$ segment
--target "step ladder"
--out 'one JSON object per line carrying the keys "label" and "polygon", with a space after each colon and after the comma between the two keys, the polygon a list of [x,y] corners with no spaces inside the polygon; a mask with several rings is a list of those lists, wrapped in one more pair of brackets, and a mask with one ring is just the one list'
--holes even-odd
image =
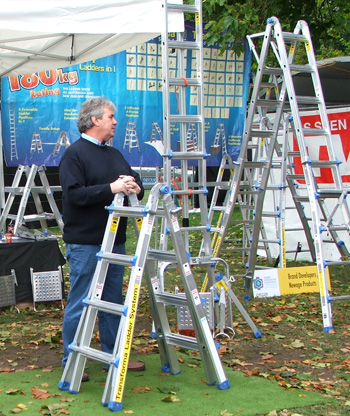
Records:
{"label": "step ladder", "polygon": [[137,133],[136,122],[128,121],[127,124],[125,137],[123,146],[123,150],[126,146],[130,154],[132,148],[137,148],[140,153],[140,149],[138,137]]}
{"label": "step ladder", "polygon": [[53,156],[59,154],[62,147],[66,148],[65,149],[70,146],[70,140],[69,140],[67,132],[63,131],[61,132],[60,132],[59,136],[52,153]]}
{"label": "step ladder", "polygon": [[[61,190],[60,186],[50,186],[45,171],[45,167],[34,165],[30,166],[19,165],[16,172],[11,186],[4,189],[8,194],[5,205],[0,217],[0,234],[6,233],[8,222],[14,222],[13,233],[15,238],[35,239],[50,238],[47,222],[49,220],[55,220],[62,233],[63,231],[63,221],[53,196],[53,192]],[[42,232],[38,230],[33,234],[28,229],[25,224],[34,221],[40,221]],[[33,199],[36,210],[36,214],[25,214],[29,198]],[[40,196],[45,197],[52,212],[44,212]],[[16,215],[10,213],[12,207],[16,201],[16,197],[20,200]],[[38,186],[36,180],[40,182]]]}
{"label": "step ladder", "polygon": [[[101,250],[97,255],[99,259],[90,289],[74,340],[70,347],[71,351],[59,385],[60,390],[68,390],[72,393],[76,393],[80,390],[81,379],[87,358],[93,359],[109,365],[109,369],[102,399],[102,403],[114,412],[122,409],[123,394],[137,310],[143,275],[145,274],[149,292],[152,314],[158,341],[162,371],[176,374],[180,372],[175,346],[196,350],[200,352],[209,385],[216,384],[219,389],[228,389],[230,386],[224,372],[215,346],[191,269],[191,264],[184,243],[177,216],[178,210],[174,203],[170,188],[160,183],[152,188],[146,206],[141,206],[134,195],[129,196],[129,207],[124,206],[124,193],[116,194],[112,205],[108,207],[109,216]],[[90,347],[98,310],[121,315],[121,319],[112,355]],[[109,263],[120,264],[131,267],[131,271],[124,305],[114,304],[101,300],[107,269]],[[161,292],[155,264],[159,259],[176,264],[180,271],[186,294],[186,298],[167,295]],[[165,306],[169,303],[188,306],[191,312],[197,338],[182,336],[171,332]],[[134,227],[138,240],[135,255],[112,254],[112,250],[120,216],[134,218]],[[164,251],[150,249],[156,216],[166,217],[174,249]],[[142,217],[141,227],[135,224]]]}
{"label": "step ladder", "polygon": [[[232,194],[232,202],[237,200],[241,181],[248,168],[252,166],[261,168],[261,173],[253,189],[249,190],[255,197],[255,214],[246,275],[246,299],[250,298],[260,236],[262,225],[261,220],[264,213],[264,200],[272,167],[274,153],[279,147],[278,138],[283,128],[284,115],[288,113],[300,156],[301,174],[297,177],[290,173],[285,177],[303,223],[304,232],[311,238],[317,265],[324,331],[328,332],[333,329],[332,320],[331,301],[338,299],[329,295],[326,269],[333,264],[347,264],[349,256],[348,247],[349,211],[346,199],[347,191],[343,186],[339,169],[339,163],[334,153],[328,119],[308,25],[303,21],[298,22],[293,33],[283,32],[278,19],[274,17],[268,20],[266,32],[248,36],[251,48],[258,61],[258,67],[248,111],[241,152],[236,164]],[[296,72],[301,72],[310,77],[314,90],[314,96],[296,96],[292,76]],[[320,117],[321,129],[304,128],[301,122],[300,113],[301,105],[303,109],[317,107]],[[322,140],[327,148],[329,157],[328,161],[310,160],[307,150],[307,142],[312,140]],[[249,144],[254,137],[265,141],[265,160],[249,162],[246,156]],[[334,181],[327,188],[317,183],[315,171],[321,168],[330,169]],[[335,262],[326,261],[324,254],[325,234],[329,242],[336,246],[339,252],[340,260]],[[265,125],[264,129],[256,128],[256,119],[259,108],[265,108],[265,114],[273,112],[273,119]],[[277,76],[280,81],[280,89],[276,90],[274,99],[266,94],[266,82],[271,81],[271,76]],[[301,55],[306,52],[307,64],[297,64],[301,49]],[[302,187],[294,185],[301,180],[305,182],[304,192],[301,191]],[[276,62],[276,67],[268,67],[267,62]],[[335,224],[336,214],[341,217],[340,223]],[[347,235],[345,240],[338,235],[343,231]],[[350,297],[342,295],[341,299]]]}
{"label": "step ladder", "polygon": [[30,153],[34,152],[43,153],[43,149],[41,137],[39,133],[33,133],[31,141],[30,152]]}
{"label": "step ladder", "polygon": [[163,144],[163,134],[159,125],[157,122],[152,122],[151,129],[151,134],[150,143],[156,142],[157,141],[161,141]]}

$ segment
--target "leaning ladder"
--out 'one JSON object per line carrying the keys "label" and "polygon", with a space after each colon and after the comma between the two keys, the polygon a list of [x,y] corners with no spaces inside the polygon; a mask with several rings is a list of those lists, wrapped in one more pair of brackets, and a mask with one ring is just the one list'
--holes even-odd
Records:
{"label": "leaning ladder", "polygon": [[[73,342],[70,346],[70,353],[59,386],[60,390],[68,390],[72,393],[79,392],[82,376],[87,358],[99,361],[109,365],[109,369],[101,403],[113,411],[121,410],[128,363],[132,344],[132,339],[143,275],[145,274],[150,296],[151,307],[158,340],[160,357],[163,371],[178,374],[180,370],[175,350],[175,346],[196,350],[200,352],[209,385],[216,384],[219,389],[228,389],[230,384],[226,377],[217,352],[191,269],[191,264],[184,243],[177,217],[178,210],[175,205],[169,187],[158,184],[152,189],[146,207],[139,205],[136,198],[129,197],[129,207],[124,207],[124,193],[116,194],[113,204],[108,207],[109,216],[100,252],[97,254],[98,262],[88,296],[84,301],[85,306]],[[169,300],[169,296],[160,292],[160,284],[154,263],[161,259],[178,265],[186,295],[185,299],[173,296],[171,302],[176,305],[185,305],[190,309],[197,338],[188,337],[172,333],[166,314],[166,304]],[[90,347],[98,311],[103,311],[120,315],[121,319],[112,355]],[[124,304],[115,304],[101,300],[106,275],[109,263],[120,264],[131,267],[129,282]],[[120,216],[137,219],[142,218],[136,250],[133,256],[112,253]],[[150,249],[155,220],[158,215],[167,217],[174,249],[163,251]],[[163,199],[163,207],[158,206]],[[135,232],[140,227],[135,226]]]}

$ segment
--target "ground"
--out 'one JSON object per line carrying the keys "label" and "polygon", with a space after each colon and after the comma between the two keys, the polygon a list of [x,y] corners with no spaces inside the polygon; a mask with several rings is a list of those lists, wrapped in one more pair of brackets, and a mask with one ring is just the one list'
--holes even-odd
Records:
{"label": "ground", "polygon": [[[276,381],[284,388],[313,390],[336,399],[338,404],[330,407],[325,405],[299,409],[295,414],[310,416],[333,416],[350,414],[350,337],[349,302],[339,302],[334,308],[334,332],[323,333],[319,298],[316,293],[303,296],[286,297],[278,299],[256,299],[244,306],[263,335],[257,339],[251,329],[238,311],[233,308],[233,323],[235,334],[233,338],[221,337],[216,339],[220,343],[219,351],[222,361],[236,371],[241,371],[250,376],[270,378]],[[13,310],[0,311],[0,372],[21,371],[41,367],[60,367],[62,355],[61,330],[63,311],[50,310],[46,312],[34,312],[29,305],[18,314]],[[157,342],[149,336],[152,326],[146,290],[140,298],[139,310],[134,333],[132,355],[153,353],[157,352]],[[284,410],[274,415],[288,416],[297,410]],[[97,333],[93,343],[98,341]],[[172,324],[176,327],[176,318]]]}

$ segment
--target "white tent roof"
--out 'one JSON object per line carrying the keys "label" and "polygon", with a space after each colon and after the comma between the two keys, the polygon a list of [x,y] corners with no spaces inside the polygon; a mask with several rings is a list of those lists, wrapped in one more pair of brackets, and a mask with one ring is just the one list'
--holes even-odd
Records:
{"label": "white tent roof", "polygon": [[[165,27],[163,0],[1,0],[0,13],[0,77],[12,75],[21,75],[73,65],[111,55],[149,40],[161,34]],[[169,12],[168,19],[168,32],[184,32],[184,16],[182,12]],[[2,148],[2,141],[0,137],[0,208],[4,207],[5,199],[4,188]],[[182,0],[172,0],[172,3],[182,4]]]}
{"label": "white tent roof", "polygon": [[[29,73],[68,66],[114,54],[158,36],[163,30],[165,24],[162,9],[163,0],[20,0],[2,0],[0,12],[0,76],[16,75]],[[169,31],[174,32],[184,31],[184,20],[183,13],[170,12],[169,17]],[[182,0],[175,0],[174,3],[182,3]]]}

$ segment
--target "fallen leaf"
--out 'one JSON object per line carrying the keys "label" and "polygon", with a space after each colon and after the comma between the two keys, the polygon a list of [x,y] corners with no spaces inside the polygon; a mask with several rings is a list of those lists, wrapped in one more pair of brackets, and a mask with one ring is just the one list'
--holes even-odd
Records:
{"label": "fallen leaf", "polygon": [[45,400],[50,397],[50,395],[47,390],[43,390],[38,388],[39,387],[33,387],[31,388],[33,397],[40,400]]}

